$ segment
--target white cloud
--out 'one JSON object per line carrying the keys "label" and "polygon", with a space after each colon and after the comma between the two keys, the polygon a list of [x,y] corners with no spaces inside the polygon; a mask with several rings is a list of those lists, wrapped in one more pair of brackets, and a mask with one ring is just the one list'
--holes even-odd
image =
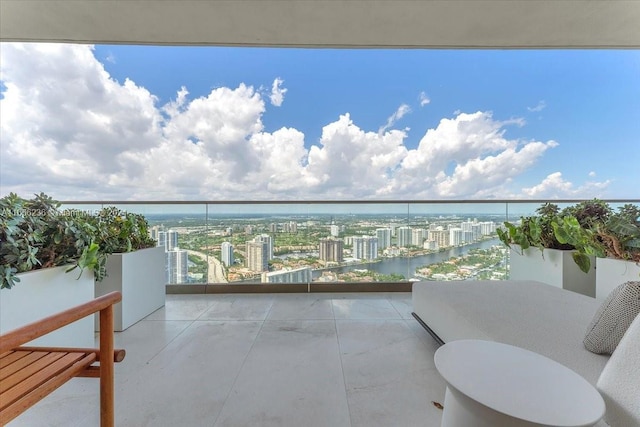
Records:
{"label": "white cloud", "polygon": [[590,177],[594,177],[596,176],[596,172],[594,171],[590,171],[588,175]]}
{"label": "white cloud", "polygon": [[339,120],[324,127],[320,141],[321,146],[312,146],[309,152],[306,173],[312,176],[315,184],[311,188],[314,193],[343,198],[355,195],[371,195],[376,189],[385,184],[390,177],[393,170],[398,167],[399,163],[406,154],[406,149],[402,143],[406,135],[403,131],[394,130],[381,134],[362,130],[351,121],[350,115],[342,115]]}
{"label": "white cloud", "polygon": [[430,99],[425,92],[421,92],[419,96],[420,106],[422,107],[430,103],[431,101]]}
{"label": "white cloud", "polygon": [[380,127],[378,133],[383,134],[387,129],[391,128],[394,124],[408,113],[411,112],[411,108],[406,104],[401,104],[395,112],[387,119],[387,123],[384,126]]}
{"label": "white cloud", "polygon": [[533,198],[555,199],[562,198],[594,198],[602,197],[603,192],[610,185],[611,181],[597,182],[587,182],[580,186],[576,186],[571,182],[565,180],[562,176],[562,172],[556,172],[549,175],[538,184],[532,187],[522,189],[522,193],[524,197]]}
{"label": "white cloud", "polygon": [[554,173],[537,185],[519,190],[516,185],[519,175],[535,166],[548,151],[558,145],[555,141],[528,141],[507,138],[508,127],[525,125],[523,119],[495,120],[490,112],[458,113],[424,133],[417,148],[407,149],[408,130],[390,129],[395,123],[412,110],[403,103],[377,132],[359,127],[347,112],[323,127],[319,142],[305,145],[305,134],[288,126],[269,133],[264,129],[265,101],[280,106],[285,92],[280,78],[275,80],[270,95],[243,83],[234,88],[220,87],[192,99],[186,86],[179,89],[174,99],[162,106],[154,95],[131,80],[116,82],[95,58],[91,46],[62,44],[3,44],[0,50],[0,70],[5,88],[0,104],[0,178],[2,195],[12,191],[25,196],[42,191],[60,199],[207,200],[270,199],[416,199],[505,197],[514,194],[529,197],[574,197],[606,189],[608,181],[573,185]]}
{"label": "white cloud", "polygon": [[540,100],[537,105],[533,107],[527,107],[527,110],[531,112],[539,112],[546,108],[546,103],[544,100]]}
{"label": "white cloud", "polygon": [[[416,150],[410,150],[402,161],[400,169],[389,183],[385,192],[389,194],[400,193],[411,194],[416,198],[475,198],[479,192],[486,191],[504,193],[504,185],[507,180],[520,174],[535,164],[547,149],[557,146],[555,141],[541,142],[536,141],[524,142],[505,138],[506,126],[514,124],[521,125],[521,120],[494,121],[490,112],[477,112],[472,114],[463,113],[452,119],[442,119],[436,128],[428,130]],[[455,165],[452,171],[448,172],[452,164]]]}
{"label": "white cloud", "polygon": [[280,78],[276,78],[273,82],[272,87],[270,98],[271,104],[278,107],[282,105],[284,98],[284,94],[289,90],[282,87],[284,81]]}

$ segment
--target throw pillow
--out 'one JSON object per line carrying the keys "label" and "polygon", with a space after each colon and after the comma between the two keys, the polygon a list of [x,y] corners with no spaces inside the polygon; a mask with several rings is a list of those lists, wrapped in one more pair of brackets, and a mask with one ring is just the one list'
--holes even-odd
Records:
{"label": "throw pillow", "polygon": [[586,348],[593,353],[602,354],[612,354],[624,334],[640,311],[640,282],[627,282],[615,288],[611,293],[604,301],[596,313],[588,328],[583,342]]}

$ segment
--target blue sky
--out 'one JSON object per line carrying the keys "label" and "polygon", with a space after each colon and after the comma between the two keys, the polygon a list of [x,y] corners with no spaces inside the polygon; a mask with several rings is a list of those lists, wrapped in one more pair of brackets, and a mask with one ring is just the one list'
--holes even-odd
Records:
{"label": "blue sky", "polygon": [[[1,65],[3,82],[0,193],[16,192],[27,195],[42,190],[60,199],[159,199],[163,200],[340,199],[627,198],[639,198],[640,128],[640,52],[636,50],[368,50],[184,47],[43,45],[3,44]],[[180,88],[187,88],[180,101]]]}

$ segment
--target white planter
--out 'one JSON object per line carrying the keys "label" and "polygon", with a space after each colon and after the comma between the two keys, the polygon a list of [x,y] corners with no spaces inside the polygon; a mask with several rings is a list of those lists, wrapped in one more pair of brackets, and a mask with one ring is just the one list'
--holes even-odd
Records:
{"label": "white planter", "polygon": [[[79,269],[66,273],[67,266],[53,268],[48,268],[19,274],[20,282],[10,289],[0,289],[0,333],[4,333],[30,323],[89,301],[94,298],[94,278],[92,270],[86,269],[78,280]],[[92,316],[88,316],[73,323],[30,342],[29,345],[33,345],[57,347],[80,347],[91,348],[95,347],[94,320]]]}
{"label": "white planter", "polygon": [[596,299],[604,299],[619,285],[629,281],[640,281],[640,266],[634,262],[610,258],[597,258],[596,263]]}
{"label": "white planter", "polygon": [[[164,247],[155,247],[122,254],[113,254],[108,257],[106,266],[107,276],[103,281],[95,283],[95,296],[97,297],[113,291],[119,291],[122,295],[122,301],[114,306],[114,331],[121,331],[126,329],[164,305],[166,292],[165,259]],[[95,328],[99,330],[98,319],[96,315]]]}
{"label": "white planter", "polygon": [[595,284],[596,278],[595,259],[591,258],[591,267],[588,273],[582,272],[571,256],[573,251],[550,249],[545,249],[541,252],[538,248],[529,248],[524,251],[524,255],[520,254],[519,247],[510,251],[510,280],[534,280],[592,297],[596,296],[596,288]]}

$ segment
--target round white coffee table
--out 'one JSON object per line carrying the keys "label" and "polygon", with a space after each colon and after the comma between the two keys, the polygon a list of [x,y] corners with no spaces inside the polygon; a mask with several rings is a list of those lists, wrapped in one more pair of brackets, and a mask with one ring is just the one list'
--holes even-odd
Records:
{"label": "round white coffee table", "polygon": [[447,343],[437,350],[434,357],[435,365],[447,384],[442,425],[447,427],[544,426],[592,426],[602,418],[605,412],[605,404],[599,392],[585,379],[570,369],[546,357],[522,348],[496,342],[477,340],[460,340]]}

